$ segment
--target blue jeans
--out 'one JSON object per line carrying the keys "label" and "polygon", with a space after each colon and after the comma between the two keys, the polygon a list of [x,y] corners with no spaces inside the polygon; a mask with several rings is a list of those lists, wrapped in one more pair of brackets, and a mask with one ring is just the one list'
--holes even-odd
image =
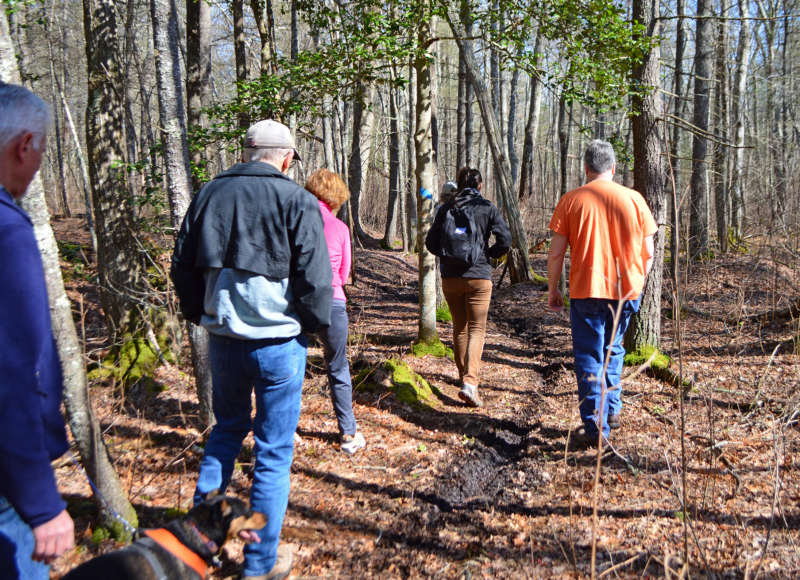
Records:
{"label": "blue jeans", "polygon": [[[625,352],[622,342],[632,314],[639,310],[640,299],[624,301],[613,345],[611,340],[614,326],[614,315],[619,302],[613,299],[570,299],[570,315],[576,376],[578,385],[579,405],[580,413],[587,435],[594,436],[598,435],[598,422],[602,416],[602,432],[605,437],[609,436],[608,414],[618,415],[622,407],[620,379],[624,360]],[[610,349],[610,356],[604,382],[606,389],[605,404],[601,410],[603,384],[602,380],[606,354]]]}
{"label": "blue jeans", "polygon": [[348,319],[345,301],[334,299],[332,303],[331,314],[331,323],[328,328],[320,332],[320,336],[328,369],[329,387],[340,433],[351,435],[356,433],[357,429],[352,407],[352,382],[347,355]]}
{"label": "blue jeans", "polygon": [[[213,409],[217,422],[211,431],[202,462],[194,498],[195,503],[201,502],[205,494],[216,489],[224,491],[229,483],[243,440],[252,429],[254,436],[254,478],[251,494],[251,509],[267,515],[267,525],[258,532],[262,542],[245,546],[244,575],[263,575],[271,570],[276,560],[280,533],[288,502],[294,439],[300,412],[302,385],[306,365],[307,339],[304,335],[291,338],[254,340],[242,340],[210,335],[210,363],[213,385]],[[256,410],[255,419],[251,419],[251,392],[255,391]]]}
{"label": "blue jeans", "polygon": [[23,521],[11,504],[4,497],[0,496],[0,578],[10,580],[49,580],[49,566],[31,559],[35,543],[31,527]]}

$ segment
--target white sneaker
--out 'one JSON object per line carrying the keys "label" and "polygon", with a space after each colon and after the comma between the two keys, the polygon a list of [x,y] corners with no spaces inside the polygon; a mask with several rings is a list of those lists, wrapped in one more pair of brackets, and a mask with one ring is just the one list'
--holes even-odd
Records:
{"label": "white sneaker", "polygon": [[341,450],[351,456],[361,449],[365,447],[366,443],[364,437],[359,431],[352,435],[343,435],[341,439]]}
{"label": "white sneaker", "polygon": [[478,394],[478,388],[475,386],[464,382],[458,396],[468,405],[474,407],[481,407],[483,404],[482,400]]}

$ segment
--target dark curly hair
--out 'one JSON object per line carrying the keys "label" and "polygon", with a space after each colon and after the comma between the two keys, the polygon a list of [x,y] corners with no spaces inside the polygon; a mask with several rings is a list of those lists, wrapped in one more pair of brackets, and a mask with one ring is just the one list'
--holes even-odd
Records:
{"label": "dark curly hair", "polygon": [[458,192],[468,188],[477,189],[482,182],[482,177],[480,171],[477,169],[464,166],[458,171],[457,178],[457,182]]}

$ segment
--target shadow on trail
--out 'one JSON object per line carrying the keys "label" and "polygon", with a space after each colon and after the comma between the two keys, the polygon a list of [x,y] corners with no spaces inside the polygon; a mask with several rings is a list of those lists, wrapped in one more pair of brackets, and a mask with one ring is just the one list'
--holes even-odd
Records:
{"label": "shadow on trail", "polygon": [[[370,521],[351,518],[342,518],[340,512],[322,510],[303,505],[296,501],[290,501],[289,509],[308,521],[321,523],[326,528],[339,528],[365,536],[374,542],[375,550],[388,550],[393,552],[397,546],[403,546],[439,556],[451,562],[463,561],[480,553],[487,553],[494,557],[526,564],[532,557],[529,547],[523,545],[517,549],[509,548],[499,535],[497,540],[469,541],[448,540],[441,537],[438,531],[446,529],[460,529],[466,526],[475,530],[476,534],[480,532],[481,523],[464,514],[443,513],[434,503],[429,509],[419,506],[412,512],[404,513],[397,527],[380,527]],[[537,550],[536,557],[540,559],[556,559],[562,556],[560,549],[554,544],[548,551]],[[328,481],[353,490],[362,489],[349,480],[335,477],[330,478],[321,474]],[[582,560],[588,560],[590,552],[581,548],[578,552]],[[386,496],[397,498],[410,498],[408,493],[394,495],[390,492]],[[425,500],[415,493],[414,498]]]}

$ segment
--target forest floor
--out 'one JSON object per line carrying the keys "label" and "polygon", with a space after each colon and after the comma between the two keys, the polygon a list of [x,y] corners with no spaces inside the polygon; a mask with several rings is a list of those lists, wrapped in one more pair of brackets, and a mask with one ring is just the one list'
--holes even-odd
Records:
{"label": "forest floor", "polygon": [[[693,381],[685,400],[686,511],[681,508],[681,416],[674,386],[650,374],[625,368],[622,427],[612,433],[613,451],[605,452],[595,488],[596,451],[565,452],[569,432],[579,426],[568,317],[546,309],[546,290],[534,284],[509,285],[497,269],[481,378],[482,409],[467,408],[457,397],[455,365],[449,358],[413,357],[409,351],[418,329],[416,257],[379,249],[356,250],[356,284],[348,290],[353,373],[392,358],[402,359],[440,391],[431,407],[411,407],[389,392],[355,391],[354,410],[368,447],[352,457],[339,452],[337,429],[319,347],[310,349],[283,541],[296,545],[294,578],[577,578],[591,575],[593,540],[596,544],[596,575],[607,578],[672,576],[679,567],[686,532],[691,575],[721,578],[787,578],[800,576],[800,400],[798,356],[793,352],[798,323],[758,315],[783,310],[800,299],[800,276],[785,264],[798,263],[795,251],[752,250],[697,265],[682,290],[687,307],[681,324],[683,376]],[[178,510],[189,509],[204,440],[187,353],[179,366],[162,366],[154,377],[160,388],[129,389],[125,396],[112,386],[93,385],[91,393],[113,460],[144,527],[157,527]],[[93,541],[91,492],[82,471],[69,458],[58,461],[57,478],[75,519],[79,549],[54,565],[54,579],[83,560],[118,547],[113,540]],[[90,270],[75,256],[63,266],[89,359],[97,360],[108,346]],[[228,493],[248,498],[252,464],[247,440]],[[77,220],[54,220],[58,240],[86,246]],[[212,578],[236,578],[242,550],[237,542],[227,548],[223,565]],[[663,345],[677,374],[679,354],[672,319],[662,318]],[[451,325],[439,323],[442,341],[451,346]],[[545,273],[545,255],[532,255],[535,271]],[[664,294],[667,307],[672,285],[666,279]]]}

